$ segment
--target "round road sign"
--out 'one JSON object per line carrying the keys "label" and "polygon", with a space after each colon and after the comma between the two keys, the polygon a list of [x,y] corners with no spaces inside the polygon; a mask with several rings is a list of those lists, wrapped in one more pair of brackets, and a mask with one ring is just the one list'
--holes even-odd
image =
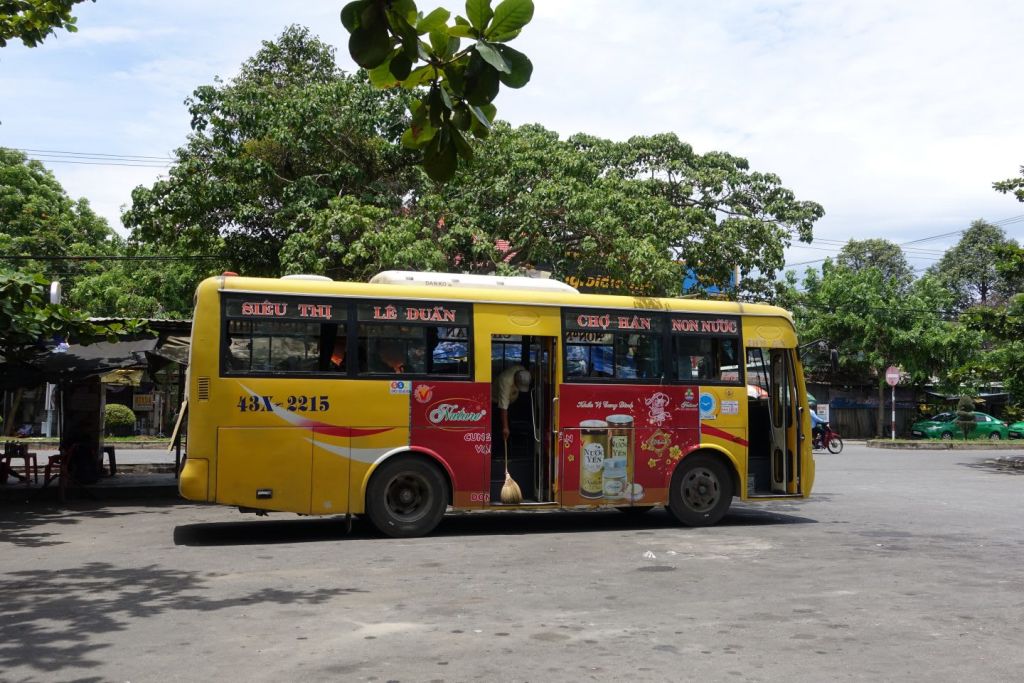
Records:
{"label": "round road sign", "polygon": [[886,381],[889,385],[894,387],[899,383],[900,377],[900,371],[898,367],[894,366],[887,367],[885,378],[886,376]]}

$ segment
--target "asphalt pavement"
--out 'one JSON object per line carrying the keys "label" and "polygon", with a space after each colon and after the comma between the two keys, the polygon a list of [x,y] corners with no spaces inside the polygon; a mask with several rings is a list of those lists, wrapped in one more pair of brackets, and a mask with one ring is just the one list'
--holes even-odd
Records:
{"label": "asphalt pavement", "polygon": [[162,501],[138,502],[74,500],[71,504],[0,504],[0,580],[6,585],[0,616],[0,679],[15,681],[335,680],[370,681],[678,681],[1019,681],[1024,662],[1018,638],[1024,623],[1024,529],[1024,477],[1021,470],[999,466],[988,452],[881,451],[849,443],[841,455],[819,454],[815,495],[809,500],[735,505],[720,525],[702,529],[679,528],[664,511],[628,516],[615,511],[451,514],[430,538],[380,539],[358,520],[350,533],[338,518],[241,515],[231,508]]}

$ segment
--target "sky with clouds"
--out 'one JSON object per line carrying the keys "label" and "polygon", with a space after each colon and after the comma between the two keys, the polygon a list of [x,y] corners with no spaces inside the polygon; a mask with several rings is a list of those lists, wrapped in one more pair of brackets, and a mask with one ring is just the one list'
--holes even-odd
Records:
{"label": "sky with clouds", "polygon": [[[514,44],[534,61],[534,79],[522,91],[503,90],[497,101],[499,116],[515,125],[537,122],[565,136],[579,131],[618,140],[671,131],[701,152],[721,150],[749,159],[752,169],[776,173],[798,198],[821,202],[827,214],[816,226],[814,245],[789,249],[786,262],[795,265],[833,255],[848,238],[884,237],[901,243],[954,232],[907,248],[911,264],[922,270],[978,218],[1001,224],[1011,238],[1024,239],[1024,205],[991,189],[991,182],[1015,176],[1024,162],[1024,90],[1021,86],[1019,51],[1024,4],[1000,0],[716,0],[536,0],[535,18]],[[133,186],[152,183],[166,168],[161,164],[190,132],[184,100],[198,86],[233,77],[241,63],[292,23],[302,24],[338,49],[339,65],[352,70],[339,17],[340,0],[99,0],[77,6],[79,33],[59,33],[31,51],[15,42],[0,50],[0,145],[37,151],[73,197],[86,197],[116,228]],[[131,165],[57,163],[46,151],[158,157]],[[420,0],[422,11],[441,5],[463,14],[461,3]]]}

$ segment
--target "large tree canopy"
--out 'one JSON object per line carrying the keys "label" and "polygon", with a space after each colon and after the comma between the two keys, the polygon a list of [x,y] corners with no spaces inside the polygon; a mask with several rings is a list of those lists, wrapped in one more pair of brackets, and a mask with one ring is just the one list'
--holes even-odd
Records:
{"label": "large tree canopy", "polygon": [[329,48],[294,26],[248,61],[235,81],[198,88],[190,103],[194,130],[167,179],[133,192],[133,205],[123,218],[137,241],[224,256],[234,270],[272,276],[298,271],[361,280],[384,268],[435,269],[476,272],[512,272],[531,267],[549,270],[558,278],[594,272],[622,281],[621,291],[679,293],[683,264],[697,269],[706,284],[724,283],[739,264],[749,292],[765,293],[783,262],[783,251],[792,239],[811,240],[812,225],[824,212],[816,203],[799,201],[771,174],[750,171],[745,160],[720,152],[699,155],[673,135],[640,137],[619,143],[579,134],[566,140],[539,126],[494,125],[486,143],[474,145],[474,161],[442,186],[429,181],[399,141],[411,95],[403,91],[376,91],[361,76],[338,72]]}
{"label": "large tree canopy", "polygon": [[349,197],[362,204],[398,212],[417,172],[410,154],[397,144],[405,125],[406,93],[374,90],[363,78],[341,74],[335,65],[333,51],[302,28],[290,26],[276,42],[265,42],[262,49],[244,64],[236,80],[198,88],[188,101],[193,131],[185,146],[176,151],[177,161],[167,177],[150,188],[135,188],[132,206],[122,219],[140,241],[181,247],[195,254],[223,254],[232,267],[254,275],[277,276],[281,271],[280,252],[290,236],[306,231],[334,198]]}
{"label": "large tree canopy", "polygon": [[[0,147],[0,264],[19,272],[42,273],[61,279],[69,290],[77,279],[97,269],[96,263],[75,260],[76,257],[115,254],[124,241],[109,227],[106,220],[94,213],[85,199],[72,200],[51,172],[38,161],[30,160],[21,152]],[[63,260],[53,257],[72,257]]]}

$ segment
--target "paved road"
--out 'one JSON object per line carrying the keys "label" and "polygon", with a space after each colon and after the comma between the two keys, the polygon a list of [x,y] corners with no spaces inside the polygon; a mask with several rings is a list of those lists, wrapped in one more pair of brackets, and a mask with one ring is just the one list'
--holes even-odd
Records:
{"label": "paved road", "polygon": [[337,520],[288,517],[252,518],[225,508],[185,505],[77,506],[69,510],[0,507],[0,577],[6,585],[0,617],[0,679],[16,681],[319,680],[435,681],[668,680],[805,681],[839,680],[1018,681],[1024,668],[1022,648],[1024,476],[983,465],[990,452],[878,451],[850,445],[841,456],[819,455],[816,495],[810,502],[736,505],[720,526],[706,529],[678,528],[661,510],[635,518],[611,510],[594,513],[474,514],[448,517],[434,537],[410,540],[376,539],[360,524],[348,537]]}
{"label": "paved road", "polygon": [[167,452],[166,447],[141,449],[137,448],[123,448],[116,445],[116,458],[118,464],[174,464],[175,454],[174,450]]}

